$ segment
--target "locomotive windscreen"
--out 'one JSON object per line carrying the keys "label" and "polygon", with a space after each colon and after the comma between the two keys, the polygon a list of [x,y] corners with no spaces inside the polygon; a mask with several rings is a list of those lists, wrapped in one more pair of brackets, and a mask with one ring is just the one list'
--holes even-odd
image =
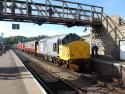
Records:
{"label": "locomotive windscreen", "polygon": [[73,34],[71,33],[65,36],[65,37],[61,39],[61,44],[67,44],[71,42],[76,41],[81,39],[82,38],[74,33]]}

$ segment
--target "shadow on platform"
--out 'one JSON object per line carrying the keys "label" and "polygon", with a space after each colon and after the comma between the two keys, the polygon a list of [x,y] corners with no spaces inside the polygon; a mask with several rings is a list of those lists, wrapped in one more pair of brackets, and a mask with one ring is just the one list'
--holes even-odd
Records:
{"label": "shadow on platform", "polygon": [[[29,73],[26,69],[26,68],[22,66],[20,67],[8,67],[0,68],[0,79],[7,80],[12,80],[26,78],[32,78]],[[20,69],[20,73],[19,71]]]}

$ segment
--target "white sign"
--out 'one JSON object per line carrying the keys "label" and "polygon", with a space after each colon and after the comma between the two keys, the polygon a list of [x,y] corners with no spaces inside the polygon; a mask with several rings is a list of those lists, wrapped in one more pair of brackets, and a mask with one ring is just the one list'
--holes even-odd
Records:
{"label": "white sign", "polygon": [[121,60],[125,60],[125,39],[124,41],[120,41],[120,58]]}

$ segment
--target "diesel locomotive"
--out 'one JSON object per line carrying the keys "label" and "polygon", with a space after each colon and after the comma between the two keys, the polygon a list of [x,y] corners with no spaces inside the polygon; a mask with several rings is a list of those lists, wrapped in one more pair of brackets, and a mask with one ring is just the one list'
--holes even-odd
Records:
{"label": "diesel locomotive", "polygon": [[69,33],[71,34],[52,36],[54,37],[42,39],[40,40],[27,42],[23,43],[20,43],[16,46],[20,49],[26,52],[33,53],[31,54],[39,55],[43,60],[47,60],[53,63],[54,63],[64,66],[66,68],[73,69],[71,70],[78,71],[83,69],[87,69],[89,67],[90,59],[90,44],[82,39],[80,39],[82,38],[74,33]]}

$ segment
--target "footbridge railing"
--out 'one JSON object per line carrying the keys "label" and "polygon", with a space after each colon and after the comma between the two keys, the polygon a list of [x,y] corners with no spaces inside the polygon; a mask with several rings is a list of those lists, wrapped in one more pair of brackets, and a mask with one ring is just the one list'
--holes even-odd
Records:
{"label": "footbridge railing", "polygon": [[[36,22],[39,24],[45,23],[54,24],[59,24],[72,26],[77,25],[100,25],[102,21],[103,7],[78,3],[68,1],[60,0],[1,0],[0,3],[0,20],[8,21],[13,21],[30,22]],[[50,10],[51,7],[51,12]]]}

